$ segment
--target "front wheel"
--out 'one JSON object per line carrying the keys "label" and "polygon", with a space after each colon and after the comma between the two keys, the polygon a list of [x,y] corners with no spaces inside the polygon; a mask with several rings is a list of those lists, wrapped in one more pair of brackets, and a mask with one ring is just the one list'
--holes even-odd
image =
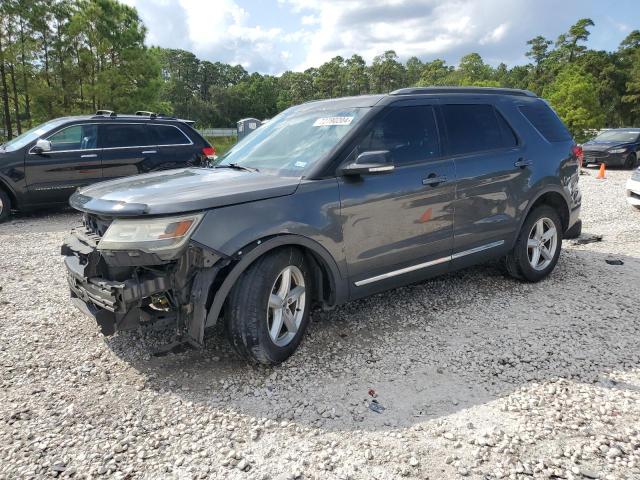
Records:
{"label": "front wheel", "polygon": [[9,216],[11,208],[11,201],[8,195],[4,190],[0,189],[0,223],[4,222]]}
{"label": "front wheel", "polygon": [[637,160],[636,157],[635,153],[629,153],[625,161],[624,166],[627,169],[631,169],[635,168]]}
{"label": "front wheel", "polygon": [[537,282],[543,279],[554,269],[560,254],[562,243],[562,226],[559,216],[553,208],[545,205],[538,207],[529,214],[522,227],[513,250],[505,257],[505,264],[510,275],[516,278],[531,282]]}
{"label": "front wheel", "polygon": [[225,320],[228,339],[237,352],[248,359],[262,364],[271,365],[281,363],[294,353],[301,341],[308,324],[311,299],[311,277],[307,262],[301,251],[295,248],[283,248],[257,259],[240,277],[230,293],[225,311]]}

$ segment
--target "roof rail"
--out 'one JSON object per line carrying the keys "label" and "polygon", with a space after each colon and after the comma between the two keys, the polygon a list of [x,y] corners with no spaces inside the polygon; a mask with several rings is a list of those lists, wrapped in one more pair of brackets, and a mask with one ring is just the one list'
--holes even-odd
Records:
{"label": "roof rail", "polygon": [[390,95],[396,95],[435,94],[462,94],[492,94],[507,95],[524,96],[537,97],[534,93],[528,90],[515,89],[509,88],[483,87],[463,86],[461,87],[414,87],[398,89],[390,93]]}
{"label": "roof rail", "polygon": [[106,116],[113,117],[117,116],[115,112],[110,110],[97,110],[95,114],[97,116]]}

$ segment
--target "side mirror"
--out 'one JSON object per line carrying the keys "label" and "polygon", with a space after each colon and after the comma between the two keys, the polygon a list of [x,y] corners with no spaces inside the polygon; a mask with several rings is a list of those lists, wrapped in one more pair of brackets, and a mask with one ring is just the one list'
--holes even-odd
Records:
{"label": "side mirror", "polygon": [[390,154],[386,149],[381,151],[370,151],[359,154],[355,161],[344,166],[341,170],[341,174],[346,176],[355,175],[365,175],[391,173],[395,167],[389,158]]}
{"label": "side mirror", "polygon": [[37,154],[41,154],[42,153],[51,151],[51,142],[47,140],[43,139],[38,139],[33,149],[33,152]]}

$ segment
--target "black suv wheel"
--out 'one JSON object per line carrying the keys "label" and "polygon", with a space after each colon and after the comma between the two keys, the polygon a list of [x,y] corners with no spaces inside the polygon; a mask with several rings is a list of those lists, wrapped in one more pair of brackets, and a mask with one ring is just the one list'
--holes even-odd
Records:
{"label": "black suv wheel", "polygon": [[514,249],[505,257],[505,263],[508,273],[513,277],[530,282],[537,282],[546,277],[553,269],[558,261],[562,244],[562,224],[556,211],[547,205],[536,208],[529,214],[524,223],[515,244]]}
{"label": "black suv wheel", "polygon": [[624,167],[627,169],[634,169],[637,163],[636,154],[634,153],[629,153],[625,161]]}
{"label": "black suv wheel", "polygon": [[308,324],[311,299],[311,277],[307,263],[302,253],[296,248],[283,248],[260,258],[241,275],[229,296],[225,316],[227,334],[231,343],[237,352],[246,358],[262,364],[273,365],[285,361],[296,349],[301,341]]}
{"label": "black suv wheel", "polygon": [[4,190],[0,189],[0,223],[4,222],[9,216],[11,209],[11,201],[8,195]]}

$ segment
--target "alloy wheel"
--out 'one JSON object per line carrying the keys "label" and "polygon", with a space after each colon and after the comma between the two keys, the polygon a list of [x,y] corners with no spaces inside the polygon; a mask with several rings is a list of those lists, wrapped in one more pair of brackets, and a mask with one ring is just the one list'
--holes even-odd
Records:
{"label": "alloy wheel", "polygon": [[280,347],[288,345],[295,337],[304,316],[306,293],[304,276],[301,270],[295,265],[289,265],[281,271],[273,285],[269,298],[267,316],[267,325],[270,337],[274,344]]}
{"label": "alloy wheel", "polygon": [[529,234],[527,246],[527,253],[529,262],[533,269],[540,271],[548,267],[552,262],[555,255],[558,244],[558,233],[554,223],[550,218],[542,217],[533,226]]}

